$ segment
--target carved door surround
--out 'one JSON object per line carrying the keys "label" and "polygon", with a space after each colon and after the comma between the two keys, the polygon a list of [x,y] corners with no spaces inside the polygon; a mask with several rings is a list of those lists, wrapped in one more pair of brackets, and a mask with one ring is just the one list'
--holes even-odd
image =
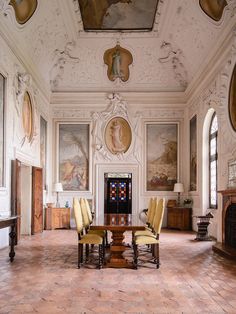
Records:
{"label": "carved door surround", "polygon": [[[141,116],[133,118],[130,117],[126,101],[122,100],[119,94],[114,93],[107,96],[109,103],[106,109],[100,112],[92,112],[92,143],[95,163],[98,162],[111,161],[118,162],[122,161],[140,163],[141,162],[139,153],[141,145],[142,145],[140,140],[141,136],[138,133],[138,127]],[[113,124],[109,127],[110,122],[119,123],[118,127],[120,127],[126,134],[126,139],[118,137],[115,129]],[[115,137],[113,144],[112,142],[112,132]]]}

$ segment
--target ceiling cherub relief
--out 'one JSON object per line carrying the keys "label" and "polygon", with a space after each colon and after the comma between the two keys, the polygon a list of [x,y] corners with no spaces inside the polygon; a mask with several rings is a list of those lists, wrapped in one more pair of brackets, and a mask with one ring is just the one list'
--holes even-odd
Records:
{"label": "ceiling cherub relief", "polygon": [[64,50],[60,50],[58,49],[54,50],[53,55],[53,66],[50,72],[50,84],[52,89],[55,89],[58,85],[60,80],[62,80],[64,72],[65,64],[68,63],[76,64],[79,63],[80,59],[78,57],[74,56],[73,55],[73,49],[74,51],[76,45],[74,41],[70,42],[68,42],[65,46]]}
{"label": "ceiling cherub relief", "polygon": [[170,43],[163,41],[160,48],[161,50],[162,55],[163,56],[158,59],[160,63],[165,63],[170,62],[175,75],[175,79],[178,81],[181,86],[186,87],[187,87],[188,83],[188,77],[187,72],[182,62],[181,63],[181,59],[183,59],[183,54],[182,50],[178,48],[176,49],[173,48],[171,43]]}

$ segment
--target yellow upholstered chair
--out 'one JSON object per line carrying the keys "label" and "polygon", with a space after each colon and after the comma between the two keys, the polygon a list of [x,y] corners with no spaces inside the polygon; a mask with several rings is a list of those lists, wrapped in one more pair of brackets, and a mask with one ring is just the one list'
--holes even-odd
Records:
{"label": "yellow upholstered chair", "polygon": [[74,197],[73,202],[73,206],[76,225],[78,236],[78,268],[80,268],[80,265],[83,261],[83,244],[88,245],[98,245],[99,249],[99,263],[98,267],[102,269],[103,259],[104,259],[103,252],[104,252],[103,247],[103,237],[100,236],[96,234],[83,234],[83,231],[84,225],[81,207],[78,199]]}
{"label": "yellow upholstered chair", "polygon": [[85,231],[87,234],[97,234],[100,236],[104,237],[105,235],[105,231],[103,230],[90,230],[90,224],[91,224],[93,220],[91,212],[87,199],[81,198],[80,200],[80,204],[81,208],[83,221],[84,225]]}
{"label": "yellow upholstered chair", "polygon": [[147,225],[148,225],[145,229],[145,230],[136,231],[134,235],[135,236],[143,235],[147,235],[155,237],[154,228],[154,217],[155,219],[156,210],[158,210],[158,204],[159,200],[155,197],[155,198],[151,199],[153,198],[150,199],[149,206],[150,206],[148,210],[149,212],[149,214],[147,218]]}
{"label": "yellow upholstered chair", "polygon": [[166,200],[162,199],[158,201],[158,202],[155,213],[153,224],[153,229],[154,237],[153,234],[147,235],[138,235],[134,237],[133,245],[134,249],[134,264],[135,268],[137,268],[138,260],[138,245],[151,245],[153,249],[154,262],[156,263],[156,267],[159,268],[160,264],[159,249],[159,237],[161,229],[163,218],[165,205],[165,201]]}

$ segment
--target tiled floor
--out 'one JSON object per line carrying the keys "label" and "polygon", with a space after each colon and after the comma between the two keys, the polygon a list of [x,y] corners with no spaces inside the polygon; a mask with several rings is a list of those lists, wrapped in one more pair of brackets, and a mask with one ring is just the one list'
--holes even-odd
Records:
{"label": "tiled floor", "polygon": [[[126,269],[96,269],[90,264],[77,270],[77,236],[75,230],[57,230],[53,231],[46,231],[42,234],[24,238],[16,249],[16,259],[11,265],[8,260],[8,249],[0,250],[0,313],[51,313],[180,313],[236,313],[236,263],[215,255],[211,250],[212,242],[197,242],[193,241],[195,234],[171,231],[163,231],[161,235],[161,267],[157,271],[151,263],[141,265],[138,270]],[[131,257],[131,252],[126,256]]]}

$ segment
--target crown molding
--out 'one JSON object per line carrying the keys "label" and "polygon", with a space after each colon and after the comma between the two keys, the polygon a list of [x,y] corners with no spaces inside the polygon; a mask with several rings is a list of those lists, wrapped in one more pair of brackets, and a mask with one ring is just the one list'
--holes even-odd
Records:
{"label": "crown molding", "polygon": [[[166,92],[152,92],[148,93],[140,92],[124,92],[119,94],[123,100],[127,101],[130,106],[145,105],[145,107],[152,107],[154,106],[159,108],[163,105],[165,107],[173,107],[174,104],[176,109],[177,107],[182,108],[186,106],[186,99],[183,92],[172,92],[174,93]],[[51,99],[50,101],[51,105],[63,107],[64,105],[69,106],[73,106],[77,105],[82,106],[104,106],[107,101],[107,96],[113,92],[108,93],[100,92],[102,93],[94,92],[89,92],[67,93],[55,92],[51,94]]]}

